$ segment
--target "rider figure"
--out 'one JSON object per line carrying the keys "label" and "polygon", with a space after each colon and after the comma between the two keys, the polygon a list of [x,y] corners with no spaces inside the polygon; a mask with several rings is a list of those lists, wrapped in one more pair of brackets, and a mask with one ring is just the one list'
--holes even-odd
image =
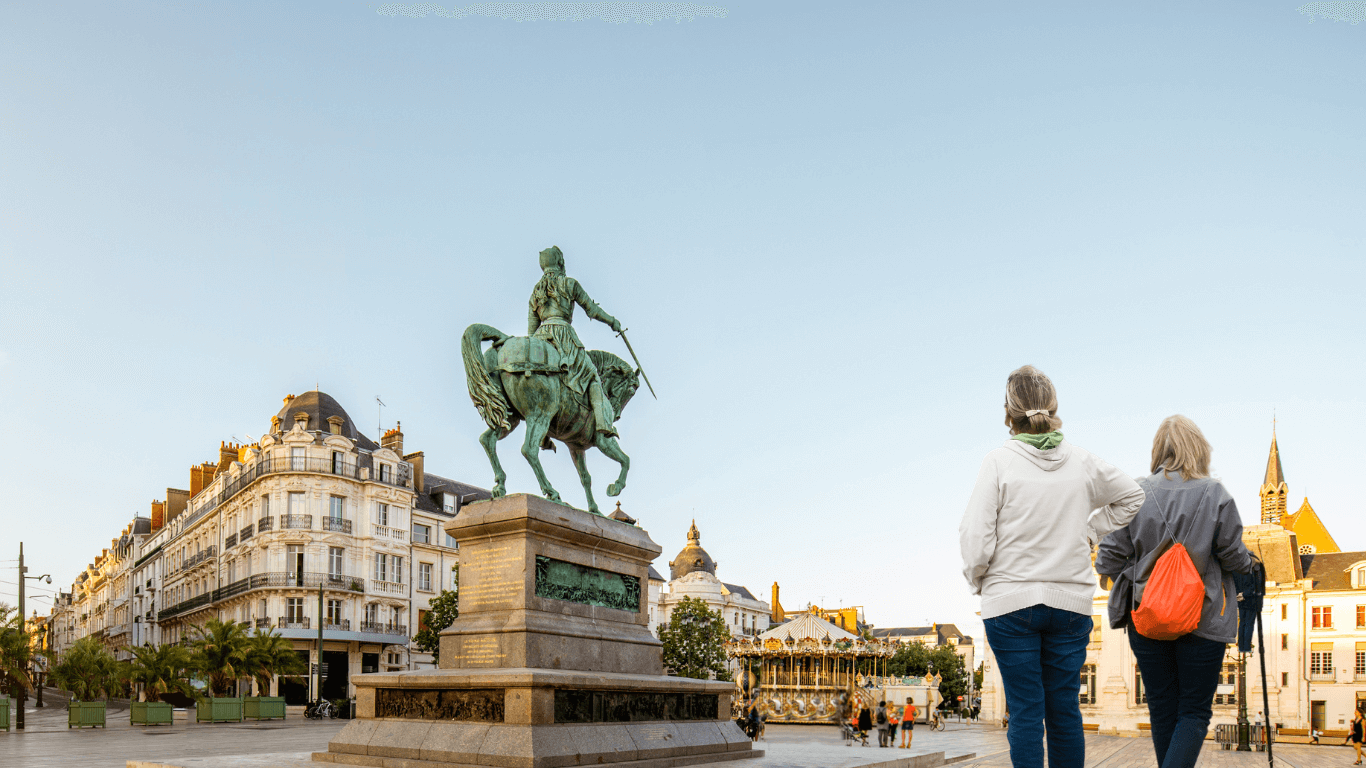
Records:
{"label": "rider figure", "polygon": [[589,318],[603,322],[619,333],[622,329],[621,324],[597,305],[576,280],[565,275],[563,253],[556,245],[539,253],[539,262],[544,274],[533,289],[529,304],[528,333],[532,336],[551,342],[560,353],[567,368],[566,385],[580,395],[586,394],[593,411],[595,430],[608,436],[618,436],[614,426],[615,416],[611,403],[604,395],[599,373],[572,326],[574,304],[581,306]]}

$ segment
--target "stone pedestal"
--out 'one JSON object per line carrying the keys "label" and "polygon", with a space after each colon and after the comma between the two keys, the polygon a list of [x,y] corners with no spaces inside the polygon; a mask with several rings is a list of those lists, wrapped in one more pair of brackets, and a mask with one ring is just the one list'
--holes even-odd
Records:
{"label": "stone pedestal", "polygon": [[497,766],[501,768],[550,768],[593,764],[632,768],[659,768],[762,757],[730,718],[730,683],[663,676],[661,644],[649,630],[646,606],[649,564],[662,551],[641,528],[532,496],[516,495],[468,505],[445,527],[460,546],[460,616],[441,636],[440,669],[357,676],[357,717],[330,742],[328,752],[313,754],[314,761],[388,768],[436,766]]}

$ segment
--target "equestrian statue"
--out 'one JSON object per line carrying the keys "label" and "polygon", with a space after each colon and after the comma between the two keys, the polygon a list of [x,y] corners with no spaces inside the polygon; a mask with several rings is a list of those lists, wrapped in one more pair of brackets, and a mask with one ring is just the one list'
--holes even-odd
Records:
{"label": "equestrian statue", "polygon": [[[593,495],[584,453],[593,446],[620,465],[619,477],[607,489],[608,496],[617,496],[625,487],[630,461],[618,444],[615,422],[636,391],[643,372],[610,352],[585,349],[572,325],[574,305],[578,304],[589,318],[605,323],[626,341],[621,323],[599,307],[576,280],[565,275],[563,252],[554,246],[539,252],[542,274],[529,299],[528,337],[510,337],[489,325],[471,324],[462,336],[462,354],[470,396],[488,428],[480,437],[495,474],[494,499],[506,495],[505,474],[497,455],[497,444],[523,421],[527,422],[522,452],[534,471],[544,497],[559,502],[560,497],[548,480],[538,457],[541,449],[555,450],[552,439],[562,442],[569,450],[586,493],[589,512],[601,514]],[[493,342],[486,351],[483,342]]]}

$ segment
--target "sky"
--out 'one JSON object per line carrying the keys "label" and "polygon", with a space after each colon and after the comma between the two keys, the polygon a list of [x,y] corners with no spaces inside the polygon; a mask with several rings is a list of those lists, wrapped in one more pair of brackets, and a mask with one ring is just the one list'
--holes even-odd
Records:
{"label": "sky", "polygon": [[[1360,492],[1366,185],[1366,26],[1347,22],[1365,3],[776,3],[721,1],[645,7],[655,22],[502,18],[484,5],[406,16],[381,3],[7,3],[0,12],[0,430],[0,601],[12,601],[19,541],[33,573],[54,577],[29,591],[40,610],[133,519],[227,441],[258,439],[286,396],[318,387],[338,400],[368,436],[401,420],[407,450],[425,451],[427,470],[487,488],[493,483],[459,361],[459,334],[474,322],[521,334],[540,249],[560,245],[571,276],[624,325],[659,398],[640,390],[617,426],[633,465],[621,504],[673,558],[694,518],[721,577],[767,600],[776,581],[785,607],[861,605],[875,627],[952,622],[979,637],[978,605],[961,576],[956,529],[982,458],[1007,438],[1001,407],[1007,373],[1033,363],[1056,382],[1066,437],[1133,475],[1146,474],[1154,429],[1173,412],[1193,417],[1214,447],[1214,468],[1252,525],[1274,421],[1294,509],[1306,495],[1344,549],[1366,549]],[[537,491],[516,433],[499,447],[511,491]],[[584,505],[568,453],[542,454],[551,479],[570,504]],[[587,346],[627,354],[610,330],[579,315],[575,326]],[[596,452],[589,457],[600,504],[616,467]],[[565,10],[527,3],[526,18]]]}

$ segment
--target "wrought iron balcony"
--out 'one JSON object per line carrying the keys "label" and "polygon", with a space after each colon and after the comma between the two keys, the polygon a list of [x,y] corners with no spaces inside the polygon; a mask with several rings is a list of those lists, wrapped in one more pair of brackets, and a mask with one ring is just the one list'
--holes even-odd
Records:
{"label": "wrought iron balcony", "polygon": [[233,582],[227,585],[182,602],[158,612],[158,620],[165,620],[205,605],[233,597],[254,590],[266,588],[298,588],[312,591],[321,586],[326,590],[364,593],[364,584],[361,578],[338,575],[300,572],[275,572],[253,575]]}
{"label": "wrought iron balcony", "polygon": [[273,520],[273,516],[263,516],[258,521],[256,527],[258,533],[272,530]]}
{"label": "wrought iron balcony", "polygon": [[281,525],[281,529],[311,529],[312,515],[280,515]]}
{"label": "wrought iron balcony", "polygon": [[323,628],[326,631],[350,631],[350,620],[344,620],[336,621],[334,620],[330,620],[324,623]]}
{"label": "wrought iron balcony", "polygon": [[239,540],[243,543],[254,536],[253,526],[249,524],[245,527],[241,529]]}
{"label": "wrought iron balcony", "polygon": [[282,618],[277,621],[277,628],[282,629],[310,629],[310,617],[302,617],[292,621],[285,618]]}
{"label": "wrought iron balcony", "polygon": [[264,617],[262,618],[256,618],[254,622],[255,629],[263,629],[270,628],[271,624],[271,621],[269,617]]}
{"label": "wrought iron balcony", "polygon": [[236,532],[225,537],[224,544],[224,549],[225,551],[235,546],[238,542],[238,537]]}
{"label": "wrought iron balcony", "polygon": [[352,533],[352,523],[350,520],[328,516],[322,518],[322,526],[323,530],[328,531],[342,532],[348,534]]}

